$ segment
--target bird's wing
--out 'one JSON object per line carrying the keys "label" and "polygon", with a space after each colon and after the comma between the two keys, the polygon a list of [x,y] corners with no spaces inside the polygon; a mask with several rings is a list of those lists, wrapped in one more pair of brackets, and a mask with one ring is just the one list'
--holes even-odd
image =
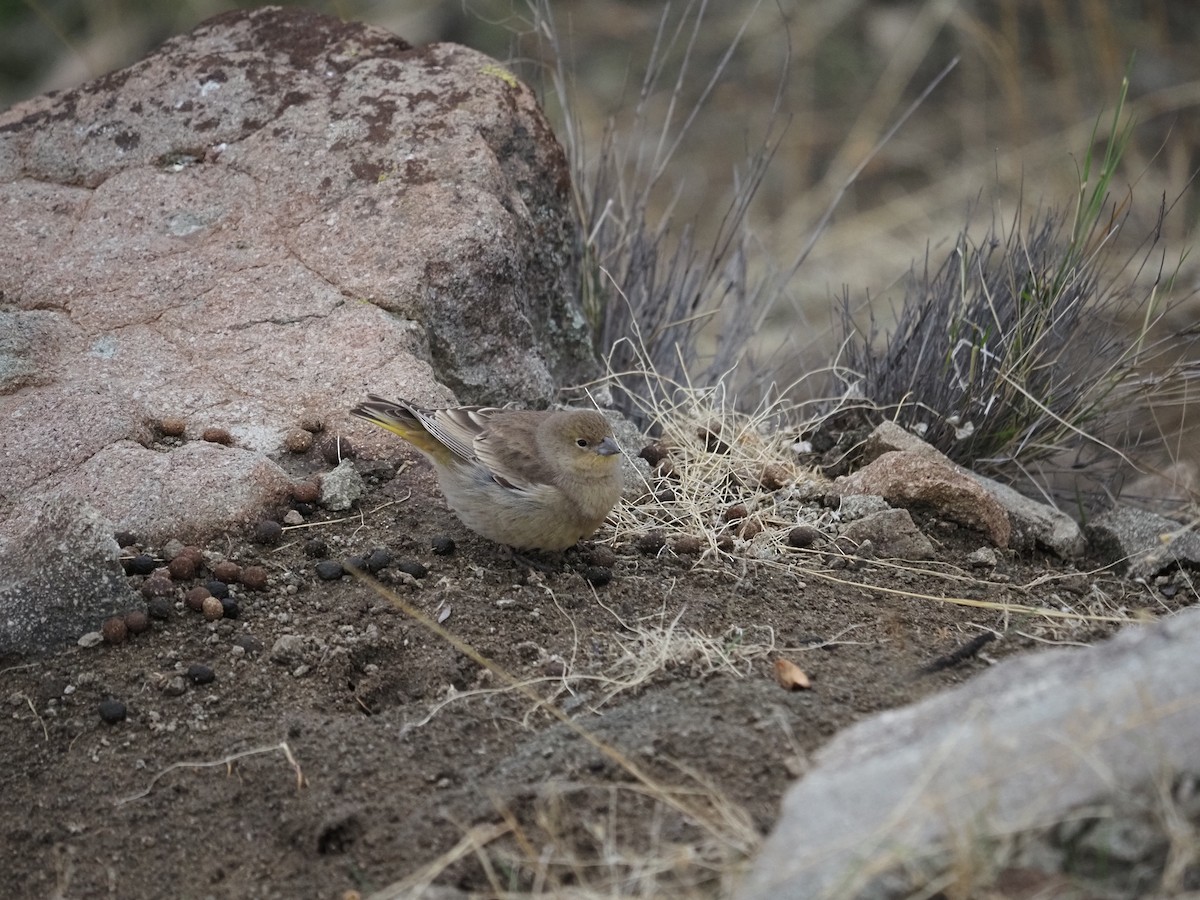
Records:
{"label": "bird's wing", "polygon": [[426,430],[436,439],[464,461],[471,462],[477,461],[476,441],[488,426],[491,417],[502,410],[486,407],[460,407],[431,410],[413,408],[412,411]]}
{"label": "bird's wing", "polygon": [[506,411],[502,416],[496,416],[474,440],[475,456],[500,485],[523,491],[539,491],[550,487],[553,477],[549,464],[540,458],[537,440],[537,430],[544,414],[521,411]]}

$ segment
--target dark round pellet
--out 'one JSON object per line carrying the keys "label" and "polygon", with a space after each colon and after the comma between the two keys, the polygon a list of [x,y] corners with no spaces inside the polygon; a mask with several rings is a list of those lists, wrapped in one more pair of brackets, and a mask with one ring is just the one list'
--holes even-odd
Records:
{"label": "dark round pellet", "polygon": [[131,575],[150,575],[158,566],[158,562],[153,556],[144,553],[140,553],[129,559],[123,561],[126,572]]}
{"label": "dark round pellet", "polygon": [[324,560],[317,563],[315,568],[317,574],[320,579],[328,581],[336,580],[342,577],[345,573],[341,563],[335,560]]}
{"label": "dark round pellet", "polygon": [[187,677],[195,684],[202,685],[212,683],[215,679],[215,672],[212,667],[201,663],[193,663],[188,668],[186,672]]}
{"label": "dark round pellet", "polygon": [[454,540],[447,536],[435,536],[432,541],[432,551],[438,555],[450,555],[455,551],[456,547]]}
{"label": "dark round pellet", "polygon": [[232,619],[236,619],[240,617],[240,606],[237,601],[229,597],[219,598],[223,611],[223,618]]}
{"label": "dark round pellet", "polygon": [[128,632],[132,634],[139,634],[146,631],[149,626],[149,619],[147,613],[139,610],[131,610],[125,614],[124,619]]}
{"label": "dark round pellet", "polygon": [[161,597],[150,599],[147,604],[147,613],[151,618],[163,621],[168,620],[171,616],[173,605],[171,601],[167,598]]}
{"label": "dark round pellet", "polygon": [[372,573],[376,573],[389,565],[392,560],[392,553],[386,548],[376,548],[366,557],[365,562],[366,569]]}
{"label": "dark round pellet", "polygon": [[397,569],[419,579],[425,578],[428,574],[428,568],[419,562],[406,560],[396,564]]}
{"label": "dark round pellet", "polygon": [[261,591],[266,589],[268,582],[268,571],[262,566],[247,566],[242,572],[241,577],[241,581],[244,587],[250,590],[257,591]]}
{"label": "dark round pellet", "polygon": [[98,711],[101,719],[108,724],[115,724],[124,720],[127,715],[127,710],[126,705],[122,702],[113,698],[108,698],[99,702]]}
{"label": "dark round pellet", "polygon": [[607,585],[612,579],[612,572],[610,568],[603,566],[587,566],[582,573],[584,578],[593,586],[600,587]]}
{"label": "dark round pellet", "polygon": [[187,607],[197,612],[202,611],[204,601],[213,595],[207,588],[202,586],[198,586],[188,591],[184,598],[184,602]]}
{"label": "dark round pellet", "polygon": [[814,526],[802,525],[792,528],[789,532],[787,538],[788,545],[795,548],[806,548],[811,546],[820,538],[820,533]]}
{"label": "dark round pellet", "polygon": [[267,546],[273,546],[278,544],[282,537],[283,532],[282,525],[274,520],[265,519],[260,521],[255,525],[253,539],[256,543]]}
{"label": "dark round pellet", "polygon": [[321,558],[329,556],[329,548],[327,543],[323,540],[319,538],[311,538],[304,542],[304,550],[307,555],[314,558]]}
{"label": "dark round pellet", "polygon": [[214,579],[204,583],[204,587],[207,589],[211,596],[221,599],[226,597],[230,594],[228,586],[225,582]]}

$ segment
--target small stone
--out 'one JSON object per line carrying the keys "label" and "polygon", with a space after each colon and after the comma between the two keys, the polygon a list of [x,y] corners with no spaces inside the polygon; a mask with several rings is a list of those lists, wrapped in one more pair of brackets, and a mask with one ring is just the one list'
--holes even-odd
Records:
{"label": "small stone", "polygon": [[170,560],[167,567],[168,571],[173,579],[179,581],[191,580],[195,578],[197,573],[197,568],[195,562],[189,555],[182,553]]}
{"label": "small stone", "polygon": [[303,503],[315,503],[319,500],[320,494],[320,485],[318,481],[314,480],[305,480],[307,481],[297,482],[291,486],[291,495],[294,500]]}
{"label": "small stone", "polygon": [[125,614],[124,619],[127,630],[131,634],[139,634],[145,632],[149,626],[149,618],[146,612],[138,610],[131,610]]}
{"label": "small stone", "polygon": [[555,655],[547,658],[544,662],[542,668],[545,675],[549,677],[561,677],[566,674],[567,669],[566,662],[559,656]]}
{"label": "small stone", "polygon": [[221,600],[214,596],[210,596],[202,601],[202,612],[206,619],[210,621],[215,621],[223,617],[224,613],[224,609]]}
{"label": "small stone", "polygon": [[652,530],[642,534],[637,537],[634,542],[635,549],[639,552],[646,555],[656,555],[666,544],[666,538],[664,533],[658,529],[652,529]]}
{"label": "small stone", "polygon": [[169,599],[160,597],[149,600],[147,604],[147,614],[152,618],[162,621],[168,620],[171,616],[173,605]]}
{"label": "small stone", "polygon": [[156,574],[148,578],[141,586],[141,592],[144,597],[148,599],[152,599],[158,597],[167,597],[174,594],[174,586],[168,576],[165,573],[161,575]]}
{"label": "small stone", "polygon": [[261,520],[254,526],[253,540],[260,545],[269,546],[274,546],[278,544],[282,538],[283,530],[282,526],[277,522],[273,520]]}
{"label": "small stone", "polygon": [[229,589],[227,583],[214,579],[205,582],[204,586],[212,596],[219,599],[229,596]]}
{"label": "small stone", "polygon": [[180,417],[170,416],[161,419],[159,423],[159,429],[162,435],[169,437],[183,437],[186,431],[186,420]]}
{"label": "small stone", "polygon": [[293,634],[285,634],[276,639],[270,652],[270,660],[282,664],[290,664],[299,660],[303,654],[304,640],[301,636]]}
{"label": "small stone", "polygon": [[222,617],[226,619],[236,619],[240,618],[240,606],[237,601],[229,597],[219,598],[222,609]]}
{"label": "small stone", "polygon": [[222,445],[229,446],[233,444],[233,436],[227,429],[219,427],[210,427],[205,429],[202,434],[202,440]]}
{"label": "small stone", "polygon": [[799,525],[790,530],[787,537],[787,542],[789,546],[800,549],[807,548],[811,546],[820,538],[821,534],[819,530],[812,526],[808,525]]}
{"label": "small stone", "polygon": [[211,598],[212,594],[206,587],[198,586],[188,591],[184,598],[184,603],[188,608],[198,612],[203,610],[204,601]]}
{"label": "small stone", "polygon": [[186,681],[182,675],[175,675],[171,677],[166,677],[159,683],[159,687],[162,693],[168,696],[181,696],[186,693],[187,689]]}
{"label": "small stone", "polygon": [[222,561],[213,566],[212,571],[213,577],[217,580],[226,584],[234,584],[240,581],[242,573],[242,568],[236,563],[229,561]]}
{"label": "small stone", "polygon": [[192,663],[185,672],[187,676],[194,684],[203,685],[211,683],[215,680],[215,672],[212,667],[201,663]]}
{"label": "small stone", "polygon": [[305,520],[305,515],[298,510],[293,508],[288,510],[284,515],[282,521],[282,525],[294,527],[304,524]]}
{"label": "small stone", "polygon": [[395,568],[416,578],[421,579],[425,578],[428,574],[428,568],[419,562],[406,560],[395,564]]}
{"label": "small stone", "polygon": [[99,702],[98,711],[101,720],[109,724],[115,724],[124,720],[127,715],[127,709],[125,703],[113,698],[108,698]]}
{"label": "small stone", "polygon": [[672,539],[670,542],[671,549],[677,554],[684,556],[694,556],[700,554],[703,548],[704,544],[701,539],[693,535],[681,535]]}
{"label": "small stone", "polygon": [[169,561],[174,559],[183,553],[187,548],[177,539],[171,539],[161,548],[161,553],[163,558]]}
{"label": "small stone", "polygon": [[85,648],[91,648],[100,645],[104,640],[103,635],[98,631],[93,631],[85,634],[80,637],[77,642],[78,646]]}
{"label": "small stone", "polygon": [[364,561],[366,570],[373,574],[387,567],[392,562],[392,553],[386,548],[380,548],[373,549]]}
{"label": "small stone", "polygon": [[310,450],[314,442],[313,434],[306,430],[299,428],[294,428],[288,430],[284,437],[283,443],[286,450],[291,453],[296,454],[303,454]]}
{"label": "small stone", "polygon": [[122,617],[116,616],[112,616],[104,621],[101,628],[101,633],[105,642],[112,644],[120,644],[126,639],[128,631],[125,621]]}
{"label": "small stone", "polygon": [[968,564],[973,568],[982,569],[992,569],[996,567],[998,563],[998,558],[994,548],[984,546],[978,549],[969,554],[966,559]]}
{"label": "small stone", "polygon": [[340,562],[333,560],[323,560],[315,566],[316,573],[321,580],[330,581],[339,579],[346,573]]}
{"label": "small stone", "polygon": [[587,566],[582,573],[583,577],[591,584],[596,587],[601,587],[606,585],[612,581],[612,572],[610,568],[602,566]]}
{"label": "small stone", "polygon": [[447,536],[441,535],[433,538],[431,544],[432,551],[437,555],[445,556],[454,553],[456,546],[454,540]]}
{"label": "small stone", "polygon": [[158,562],[152,555],[141,553],[129,558],[123,559],[122,564],[127,574],[132,575],[149,575],[154,572],[158,566]]}
{"label": "small stone", "polygon": [[243,586],[249,590],[256,591],[261,591],[265,590],[268,584],[268,573],[266,567],[255,565],[246,567],[241,574],[241,582]]}

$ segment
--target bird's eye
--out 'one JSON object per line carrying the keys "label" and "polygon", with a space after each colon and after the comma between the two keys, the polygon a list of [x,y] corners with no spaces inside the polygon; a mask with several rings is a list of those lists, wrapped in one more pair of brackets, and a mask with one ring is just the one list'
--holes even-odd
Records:
{"label": "bird's eye", "polygon": [[577,439],[576,444],[579,448],[585,449],[589,446],[589,442],[585,438]]}

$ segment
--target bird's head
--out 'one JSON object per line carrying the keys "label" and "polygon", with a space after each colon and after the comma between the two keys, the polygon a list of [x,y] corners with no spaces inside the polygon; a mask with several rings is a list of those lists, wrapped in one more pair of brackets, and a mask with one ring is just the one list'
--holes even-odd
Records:
{"label": "bird's head", "polygon": [[546,419],[545,433],[541,436],[543,444],[568,472],[578,476],[601,477],[610,477],[620,469],[620,448],[613,435],[611,426],[606,418],[598,412],[589,410],[579,410],[560,413]]}

